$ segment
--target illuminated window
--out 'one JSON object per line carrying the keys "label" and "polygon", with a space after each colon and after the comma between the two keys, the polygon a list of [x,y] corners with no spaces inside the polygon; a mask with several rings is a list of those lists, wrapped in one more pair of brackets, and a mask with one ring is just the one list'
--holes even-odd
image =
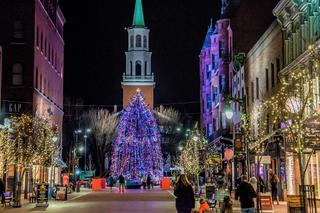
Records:
{"label": "illuminated window", "polygon": [[136,38],[136,47],[141,47],[142,43],[142,40],[141,35],[137,35]]}
{"label": "illuminated window", "polygon": [[12,70],[12,84],[15,85],[22,85],[23,83],[23,68],[21,64],[19,63],[17,63],[13,65]]}

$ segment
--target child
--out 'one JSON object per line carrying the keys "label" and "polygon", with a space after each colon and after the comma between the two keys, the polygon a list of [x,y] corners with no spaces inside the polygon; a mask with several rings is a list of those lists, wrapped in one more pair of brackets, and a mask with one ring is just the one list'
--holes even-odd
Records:
{"label": "child", "polygon": [[220,213],[233,213],[232,206],[233,204],[229,196],[225,196],[223,202],[222,206],[220,210]]}
{"label": "child", "polygon": [[200,202],[199,213],[204,213],[204,211],[210,211],[211,210],[207,202],[202,198],[201,197]]}

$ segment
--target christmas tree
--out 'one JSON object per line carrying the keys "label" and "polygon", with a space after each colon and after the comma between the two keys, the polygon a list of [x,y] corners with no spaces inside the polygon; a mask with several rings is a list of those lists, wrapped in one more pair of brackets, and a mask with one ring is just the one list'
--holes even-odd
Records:
{"label": "christmas tree", "polygon": [[161,140],[159,131],[151,108],[145,104],[143,95],[138,90],[128,107],[123,110],[118,127],[118,133],[113,147],[114,149],[113,153],[111,170],[113,175],[123,175],[130,180],[139,180],[145,175],[149,174],[154,178],[158,180],[161,179],[163,172],[163,163],[161,149]]}

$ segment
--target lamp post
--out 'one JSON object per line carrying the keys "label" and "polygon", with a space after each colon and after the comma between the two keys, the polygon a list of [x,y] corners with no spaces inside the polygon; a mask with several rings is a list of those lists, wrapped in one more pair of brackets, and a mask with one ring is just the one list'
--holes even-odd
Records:
{"label": "lamp post", "polygon": [[[245,161],[246,167],[246,172],[249,177],[250,173],[250,163],[249,154],[248,141],[247,141],[245,132],[248,124],[247,123],[246,104],[246,97],[238,98],[231,97],[227,99],[229,103],[233,102],[234,103],[238,103],[242,108],[241,115],[242,125],[241,130],[242,134],[244,134],[243,140],[244,140],[246,146],[245,149],[246,163]],[[226,108],[225,113],[226,117],[230,120],[232,119],[232,130],[233,150],[235,146],[234,141],[235,143],[235,126],[232,118],[233,118],[234,113],[231,107],[230,106]],[[233,172],[235,172],[234,169],[234,160],[233,163]],[[235,177],[233,174],[233,184],[235,181],[234,179]]]}
{"label": "lamp post", "polygon": [[[230,107],[225,110],[225,114],[228,120],[231,120],[232,128],[232,137],[233,149],[232,147],[233,151],[233,155],[234,155],[234,148],[235,134],[235,128],[233,120],[233,116],[234,112],[233,111]],[[235,185],[235,167],[234,156],[233,157],[233,159],[231,163],[232,165],[232,180],[231,185],[232,183],[231,189],[233,189]]]}
{"label": "lamp post", "polygon": [[84,159],[85,157],[85,163],[84,170],[87,171],[87,150],[86,152],[87,148],[87,143],[86,145],[88,135],[87,134],[89,134],[91,131],[91,129],[86,129],[86,133],[84,136],[85,144],[85,154]]}

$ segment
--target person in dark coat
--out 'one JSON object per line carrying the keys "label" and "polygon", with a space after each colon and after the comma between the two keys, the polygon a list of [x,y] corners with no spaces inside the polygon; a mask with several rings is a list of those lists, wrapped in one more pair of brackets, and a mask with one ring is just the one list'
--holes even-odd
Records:
{"label": "person in dark coat", "polygon": [[262,193],[266,192],[265,191],[265,185],[264,181],[260,175],[259,177],[260,191]]}
{"label": "person in dark coat", "polygon": [[112,190],[114,182],[113,177],[110,175],[108,179],[108,181],[109,191],[112,192]]}
{"label": "person in dark coat", "polygon": [[147,180],[147,184],[146,182],[148,190],[150,190],[151,186],[151,180],[152,180],[150,175],[148,173]]}
{"label": "person in dark coat", "polygon": [[186,175],[182,174],[179,178],[176,185],[174,190],[174,194],[176,197],[176,208],[178,213],[191,213],[192,209],[195,208],[195,201],[194,192],[192,187]]}
{"label": "person in dark coat", "polygon": [[125,179],[123,175],[121,174],[118,179],[119,181],[119,192],[124,192],[125,184]]}
{"label": "person in dark coat", "polygon": [[241,210],[241,212],[244,213],[254,213],[254,202],[253,198],[256,198],[257,196],[257,195],[254,189],[250,183],[248,181],[248,177],[245,175],[242,176],[242,181],[236,190],[235,197],[237,201],[240,196]]}

